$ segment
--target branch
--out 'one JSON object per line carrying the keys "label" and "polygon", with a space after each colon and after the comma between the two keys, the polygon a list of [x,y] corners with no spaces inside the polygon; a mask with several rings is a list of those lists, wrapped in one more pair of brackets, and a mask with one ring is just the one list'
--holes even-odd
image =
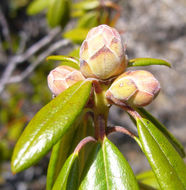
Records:
{"label": "branch", "polygon": [[35,68],[43,61],[45,60],[47,56],[51,54],[62,47],[66,46],[70,44],[70,41],[65,39],[62,40],[55,43],[48,49],[38,56],[38,58],[31,64],[26,68],[24,72],[17,76],[15,76],[11,77],[7,83],[16,83],[20,82],[25,79],[28,75],[30,75]]}
{"label": "branch", "polygon": [[2,26],[2,32],[6,40],[10,46],[10,49],[12,53],[12,46],[10,34],[9,28],[5,17],[1,8],[0,6],[0,23]]}
{"label": "branch", "polygon": [[54,28],[49,34],[33,45],[24,53],[17,55],[16,55],[11,58],[9,63],[8,63],[6,68],[1,78],[0,83],[0,93],[4,90],[5,86],[9,81],[8,81],[12,74],[18,64],[23,62],[30,58],[32,56],[42,48],[48,44],[60,33],[60,29],[58,28]]}

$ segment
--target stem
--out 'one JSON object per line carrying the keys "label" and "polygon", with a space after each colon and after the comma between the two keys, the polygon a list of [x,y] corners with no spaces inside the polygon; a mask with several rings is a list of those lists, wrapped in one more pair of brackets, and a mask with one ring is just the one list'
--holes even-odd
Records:
{"label": "stem", "polygon": [[95,138],[98,140],[103,141],[103,138],[104,140],[107,124],[108,114],[109,110],[109,106],[108,102],[105,97],[105,93],[108,88],[108,84],[104,84],[99,81],[95,80],[93,81],[94,91],[94,109],[93,107],[94,113],[94,118],[95,134]]}
{"label": "stem", "polygon": [[108,135],[114,132],[120,132],[129,136],[133,138],[137,136],[136,135],[127,129],[120,126],[113,126],[115,127],[111,127],[107,128],[106,133]]}
{"label": "stem", "polygon": [[94,118],[95,132],[95,136],[97,140],[100,139],[98,140],[103,140],[105,135],[105,131],[107,123],[107,118],[104,117],[104,115],[98,114],[95,113]]}
{"label": "stem", "polygon": [[120,132],[129,136],[133,138],[138,144],[141,148],[142,150],[142,146],[140,140],[135,134],[128,130],[120,126],[113,126],[115,127],[111,127],[107,128],[106,133],[108,135],[114,132]]}
{"label": "stem", "polygon": [[80,151],[87,143],[92,142],[96,142],[96,139],[93,137],[89,136],[87,137],[86,137],[80,141],[78,145],[76,147],[74,151],[74,153],[77,153],[77,155]]}

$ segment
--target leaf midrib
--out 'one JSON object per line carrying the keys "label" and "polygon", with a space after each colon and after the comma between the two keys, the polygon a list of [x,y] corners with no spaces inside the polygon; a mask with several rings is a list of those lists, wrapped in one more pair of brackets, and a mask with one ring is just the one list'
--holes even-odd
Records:
{"label": "leaf midrib", "polygon": [[150,134],[151,136],[158,146],[158,147],[160,150],[163,156],[167,161],[173,170],[177,175],[177,176],[181,183],[184,189],[184,183],[183,185],[182,181],[179,176],[177,172],[174,168],[173,166],[168,159],[165,154],[161,147],[160,147],[158,143],[154,137],[151,132],[143,121],[142,119],[141,121],[146,127],[146,128]]}

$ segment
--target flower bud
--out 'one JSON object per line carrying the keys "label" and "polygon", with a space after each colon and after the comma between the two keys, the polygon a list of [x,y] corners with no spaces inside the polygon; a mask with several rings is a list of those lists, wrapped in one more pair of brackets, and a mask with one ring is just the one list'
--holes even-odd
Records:
{"label": "flower bud", "polygon": [[65,90],[75,83],[77,82],[85,79],[81,73],[81,72],[77,70],[67,66],[59,66],[50,72],[48,76],[48,85],[52,93],[57,96],[58,95]]}
{"label": "flower bud", "polygon": [[136,71],[129,71],[124,73],[117,78],[106,93],[107,100],[108,99],[112,99],[113,98],[118,100],[129,105],[139,107],[145,106],[151,103],[153,99],[157,96],[160,90],[160,85],[158,81],[150,72],[142,70],[138,70]]}
{"label": "flower bud", "polygon": [[86,38],[82,44],[80,50],[80,69],[83,75],[88,78],[96,78],[104,80],[120,74],[123,73],[126,67],[126,60],[125,51],[123,45],[123,43],[119,34],[115,29],[110,27],[106,25],[101,25],[99,26],[94,28],[90,30]]}

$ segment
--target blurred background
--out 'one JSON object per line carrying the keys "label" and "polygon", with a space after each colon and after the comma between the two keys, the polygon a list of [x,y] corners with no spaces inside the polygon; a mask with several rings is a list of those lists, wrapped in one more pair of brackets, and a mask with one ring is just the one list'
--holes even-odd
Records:
{"label": "blurred background", "polygon": [[[36,190],[45,189],[47,167],[49,159],[49,154],[35,166],[30,168],[23,172],[12,176],[10,169],[10,160],[13,148],[18,138],[26,125],[39,109],[50,101],[52,97],[47,86],[47,76],[50,70],[61,64],[57,62],[46,61],[46,57],[53,54],[60,55],[70,55],[78,57],[79,46],[86,35],[90,28],[104,23],[114,27],[119,31],[127,45],[127,52],[129,59],[140,57],[148,57],[164,59],[173,64],[171,69],[164,66],[155,66],[136,68],[134,69],[145,69],[151,71],[160,82],[161,86],[161,92],[158,97],[147,109],[163,123],[181,142],[186,149],[186,73],[186,0],[166,0],[162,1],[152,0],[117,0],[113,1],[83,0],[79,1],[61,0],[1,0],[0,3],[0,189],[5,190]],[[133,140],[122,134],[115,134],[110,135],[111,140],[117,145],[132,166],[134,172],[137,173],[150,169],[148,162],[138,146]],[[137,130],[129,120],[128,115],[121,110],[113,106],[110,111],[109,122],[111,124],[123,126],[134,131]]]}

